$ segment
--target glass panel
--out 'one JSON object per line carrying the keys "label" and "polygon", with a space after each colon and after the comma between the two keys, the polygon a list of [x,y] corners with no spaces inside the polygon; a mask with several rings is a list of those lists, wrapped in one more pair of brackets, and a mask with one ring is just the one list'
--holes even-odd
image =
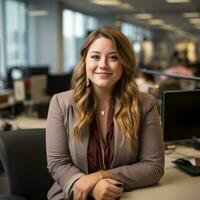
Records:
{"label": "glass panel", "polygon": [[87,17],[86,18],[87,22],[86,27],[87,25],[86,30],[92,30],[96,28],[97,28],[97,19],[95,17],[89,16]]}
{"label": "glass panel", "polygon": [[3,49],[4,49],[3,46],[3,40],[4,42],[3,37],[3,2],[4,1],[0,0],[0,90],[1,88],[1,79],[4,75],[5,76],[4,62]]}
{"label": "glass panel", "polygon": [[66,72],[69,72],[74,69],[78,61],[80,52],[80,48],[86,36],[88,31],[91,30],[95,29],[97,26],[97,19],[93,17],[89,16],[83,14],[78,12],[74,12],[67,9],[63,11],[63,34],[64,40],[63,38],[64,44],[64,68]]}
{"label": "glass panel", "polygon": [[15,65],[22,65],[26,64],[26,55],[25,51],[26,47],[25,43],[26,23],[25,3],[14,1],[9,0],[5,1],[5,17],[6,21],[5,21],[6,41],[6,63],[8,67]]}
{"label": "glass panel", "polygon": [[75,25],[74,23],[75,27],[75,36],[79,38],[84,36],[84,15],[80,13],[75,13]]}
{"label": "glass panel", "polygon": [[74,66],[76,57],[75,55],[75,29],[74,25],[75,19],[75,13],[72,11],[68,10],[64,10],[63,13],[63,34],[64,40],[63,38],[64,44],[64,67],[65,71],[69,72],[72,68],[73,70],[73,64]]}

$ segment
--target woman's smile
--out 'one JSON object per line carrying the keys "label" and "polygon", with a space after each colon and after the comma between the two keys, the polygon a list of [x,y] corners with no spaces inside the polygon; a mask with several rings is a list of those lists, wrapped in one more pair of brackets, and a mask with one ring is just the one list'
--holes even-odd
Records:
{"label": "woman's smile", "polygon": [[108,72],[95,72],[95,74],[99,76],[101,78],[107,78],[113,74],[114,73]]}

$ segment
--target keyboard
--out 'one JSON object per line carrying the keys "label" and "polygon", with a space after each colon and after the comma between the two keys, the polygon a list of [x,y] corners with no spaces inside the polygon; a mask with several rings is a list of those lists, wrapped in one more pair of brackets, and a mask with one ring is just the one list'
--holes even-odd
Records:
{"label": "keyboard", "polygon": [[199,167],[192,165],[183,165],[179,163],[177,163],[174,161],[171,162],[174,163],[178,169],[179,169],[189,175],[194,176],[200,176],[200,167]]}

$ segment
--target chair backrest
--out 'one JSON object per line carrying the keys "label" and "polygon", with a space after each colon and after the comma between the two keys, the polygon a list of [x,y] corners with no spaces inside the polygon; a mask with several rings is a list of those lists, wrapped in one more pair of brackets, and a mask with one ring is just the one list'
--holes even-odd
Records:
{"label": "chair backrest", "polygon": [[158,96],[161,100],[162,98],[162,96],[164,91],[173,90],[179,90],[183,89],[181,87],[180,80],[178,80],[171,78],[167,78],[169,79],[162,80],[159,84],[159,92]]}
{"label": "chair backrest", "polygon": [[47,169],[46,153],[45,142],[45,129],[25,129],[21,130],[17,130],[5,132],[0,135],[0,159],[2,162],[6,175],[7,175],[10,188],[10,193],[13,195],[18,195],[30,200],[43,200],[47,199],[46,195],[48,190],[52,184],[53,180],[50,175]]}

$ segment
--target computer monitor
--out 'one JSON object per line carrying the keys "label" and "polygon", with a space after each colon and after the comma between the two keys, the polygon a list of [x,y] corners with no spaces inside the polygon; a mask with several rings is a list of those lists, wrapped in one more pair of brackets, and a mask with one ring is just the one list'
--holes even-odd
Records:
{"label": "computer monitor", "polygon": [[72,74],[70,73],[66,74],[49,74],[47,80],[47,94],[49,95],[53,95],[57,93],[63,92],[70,89],[71,77]]}
{"label": "computer monitor", "polygon": [[13,81],[21,79],[30,78],[31,76],[38,75],[48,75],[49,71],[49,67],[45,65],[40,65],[42,66],[17,66],[11,67],[8,69],[7,76],[7,87],[5,88],[13,89]]}
{"label": "computer monitor", "polygon": [[48,75],[49,73],[49,67],[46,65],[42,65],[40,66],[30,66],[28,67],[30,76],[39,75]]}
{"label": "computer monitor", "polygon": [[13,83],[15,80],[19,80],[30,76],[30,73],[27,67],[23,67],[16,66],[9,68],[7,72],[7,81],[6,88],[11,89],[13,89]]}
{"label": "computer monitor", "polygon": [[195,137],[200,139],[200,91],[199,89],[197,90],[187,90],[165,91],[163,92],[162,103],[162,123],[164,134],[164,141],[167,142],[174,142],[179,141],[190,140]]}

